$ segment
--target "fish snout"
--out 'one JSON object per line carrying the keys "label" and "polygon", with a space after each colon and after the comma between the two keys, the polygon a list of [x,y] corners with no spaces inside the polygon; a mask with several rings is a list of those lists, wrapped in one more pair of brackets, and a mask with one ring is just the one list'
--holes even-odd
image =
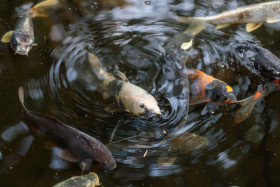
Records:
{"label": "fish snout", "polygon": [[161,115],[161,112],[159,107],[157,106],[156,108],[152,109],[148,110],[150,109],[145,109],[145,116],[148,117],[153,117]]}
{"label": "fish snout", "polygon": [[108,162],[103,164],[105,165],[103,166],[104,168],[104,170],[109,171],[111,171],[116,168],[117,165],[116,164],[115,160],[112,160],[112,162],[111,160],[109,164]]}
{"label": "fish snout", "polygon": [[19,47],[18,45],[15,51],[15,54],[24,55],[28,56],[28,54],[31,49],[31,47],[30,46],[20,45]]}

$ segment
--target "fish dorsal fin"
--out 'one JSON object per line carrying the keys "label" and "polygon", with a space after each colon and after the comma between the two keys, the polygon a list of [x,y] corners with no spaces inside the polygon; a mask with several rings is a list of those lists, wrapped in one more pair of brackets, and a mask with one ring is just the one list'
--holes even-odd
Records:
{"label": "fish dorsal fin", "polygon": [[192,39],[188,42],[186,42],[181,45],[181,49],[186,50],[190,48],[193,44],[193,40]]}
{"label": "fish dorsal fin", "polygon": [[89,61],[95,68],[99,70],[100,68],[100,62],[98,58],[98,57],[91,53],[88,53],[88,59]]}
{"label": "fish dorsal fin", "polygon": [[231,24],[220,24],[216,26],[216,28],[217,30],[225,28],[229,26]]}
{"label": "fish dorsal fin", "polygon": [[10,31],[9,31],[3,35],[2,39],[1,37],[1,42],[4,43],[10,43],[13,32],[12,30]]}
{"label": "fish dorsal fin", "polygon": [[280,21],[279,17],[278,19],[272,18],[270,18],[265,21],[268,23],[275,23]]}
{"label": "fish dorsal fin", "polygon": [[67,161],[72,162],[79,162],[79,161],[69,150],[65,149],[60,151],[56,154],[59,156],[59,157]]}
{"label": "fish dorsal fin", "polygon": [[118,70],[114,70],[113,73],[116,78],[124,81],[128,82],[128,80],[126,76],[121,72]]}
{"label": "fish dorsal fin", "polygon": [[246,30],[247,32],[251,32],[259,28],[263,23],[247,23],[246,26]]}

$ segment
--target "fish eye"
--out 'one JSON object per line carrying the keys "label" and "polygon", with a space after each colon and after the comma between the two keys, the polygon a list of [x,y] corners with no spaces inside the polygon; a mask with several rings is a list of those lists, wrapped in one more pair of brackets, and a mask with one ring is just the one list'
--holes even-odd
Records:
{"label": "fish eye", "polygon": [[145,106],[143,103],[139,105],[141,108],[144,108]]}

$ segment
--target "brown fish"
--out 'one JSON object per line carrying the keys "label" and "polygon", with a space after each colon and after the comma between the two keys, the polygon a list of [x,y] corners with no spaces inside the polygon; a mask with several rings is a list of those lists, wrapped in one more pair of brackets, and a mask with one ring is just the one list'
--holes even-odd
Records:
{"label": "brown fish", "polygon": [[[232,24],[242,23],[246,23],[246,31],[249,32],[253,31],[260,27],[264,22],[271,23],[280,22],[280,1],[271,1],[273,2],[268,2],[255,4],[241,7],[231,10],[225,11],[219,14],[211,16],[205,17],[184,17],[178,18],[178,22],[184,22],[189,24],[189,26],[185,32],[191,32],[194,36],[210,25],[216,25],[216,29],[221,29],[226,27]],[[190,42],[182,44],[182,49],[187,49],[192,45],[191,40]]]}
{"label": "brown fish", "polygon": [[[37,112],[31,111],[26,108],[24,104],[24,91],[21,86],[18,91],[20,101],[24,109],[24,111],[28,119],[38,127],[40,131],[41,131],[47,135],[52,138],[59,144],[66,148],[72,155],[75,158],[79,161],[83,161],[86,159],[91,159],[99,164],[106,170],[111,170],[116,167],[116,163],[113,157],[111,152],[103,143],[96,139],[66,124],[61,121],[56,119],[53,117],[42,114]],[[67,152],[64,152],[59,155],[62,155]]]}

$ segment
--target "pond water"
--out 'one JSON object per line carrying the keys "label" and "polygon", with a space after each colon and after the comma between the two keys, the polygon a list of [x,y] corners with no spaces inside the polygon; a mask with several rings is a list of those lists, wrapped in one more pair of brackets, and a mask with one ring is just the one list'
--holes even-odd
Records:
{"label": "pond water", "polygon": [[[159,1],[127,0],[64,0],[54,9],[48,11],[49,18],[34,18],[35,42],[39,45],[34,47],[28,56],[15,55],[8,45],[1,43],[0,48],[0,101],[1,105],[0,112],[0,186],[50,186],[76,175],[82,175],[82,168],[80,164],[65,161],[57,156],[57,148],[47,149],[45,144],[49,141],[48,137],[36,134],[32,130],[32,125],[25,118],[18,97],[18,87],[23,86],[25,93],[25,103],[28,109],[53,116],[107,144],[116,126],[119,126],[109,146],[117,163],[117,168],[110,172],[105,172],[94,167],[86,168],[85,173],[92,171],[98,173],[102,186],[280,186],[280,149],[278,145],[280,140],[280,107],[279,92],[274,92],[257,103],[251,115],[246,120],[239,124],[234,123],[235,113],[238,108],[236,104],[225,106],[210,102],[188,107],[189,84],[186,77],[186,69],[197,69],[229,84],[235,91],[238,101],[254,94],[260,85],[266,83],[266,79],[246,66],[246,60],[240,56],[237,46],[244,43],[255,44],[269,50],[280,58],[280,23],[265,24],[254,32],[246,33],[244,24],[233,25],[225,29],[215,30],[215,26],[210,26],[195,37],[193,48],[178,54],[183,63],[176,63],[165,57],[169,44],[174,41],[176,45],[182,41],[176,37],[186,29],[189,25],[175,21],[178,16],[203,16],[212,15],[241,6],[257,3],[263,1],[209,0],[163,0]],[[153,95],[158,102],[162,115],[151,118],[138,118],[120,109],[116,112],[108,112],[107,107],[113,104],[117,106],[115,99],[104,99],[91,69],[87,61],[87,52],[94,53],[100,60],[104,69],[109,72],[117,68],[126,75],[130,82],[143,88]],[[195,134],[207,141],[207,146],[198,147],[200,142],[192,142],[193,150],[173,151],[175,145],[158,145],[163,137],[171,133],[178,127],[183,125],[182,131]],[[31,1],[19,0],[2,0],[0,6],[0,35],[14,28],[17,20],[16,8]]]}

